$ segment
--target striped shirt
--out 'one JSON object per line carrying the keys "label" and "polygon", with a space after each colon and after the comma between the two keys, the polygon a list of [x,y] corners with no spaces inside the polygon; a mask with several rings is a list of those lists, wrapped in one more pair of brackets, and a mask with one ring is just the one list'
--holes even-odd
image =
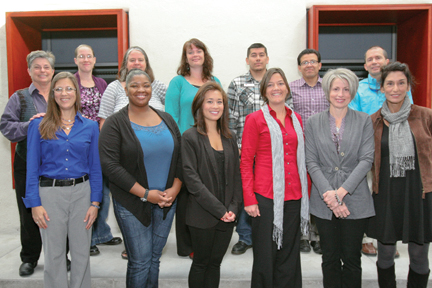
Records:
{"label": "striped shirt", "polygon": [[303,78],[294,81],[289,84],[293,100],[294,111],[301,115],[304,127],[306,126],[308,118],[313,115],[323,111],[329,108],[329,103],[326,98],[323,91],[322,86],[322,78],[319,76],[318,81],[314,87],[309,86]]}

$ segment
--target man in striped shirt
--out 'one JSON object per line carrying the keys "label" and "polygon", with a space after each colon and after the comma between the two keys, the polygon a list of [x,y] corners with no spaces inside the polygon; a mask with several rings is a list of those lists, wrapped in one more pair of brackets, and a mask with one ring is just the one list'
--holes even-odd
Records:
{"label": "man in striped shirt", "polygon": [[[329,104],[325,97],[322,87],[322,79],[318,73],[322,66],[320,53],[313,49],[304,49],[298,56],[297,60],[298,64],[298,68],[303,77],[290,83],[289,84],[291,90],[294,109],[301,116],[304,127],[306,127],[308,118],[313,115],[328,109],[329,108]],[[309,243],[310,240],[314,251],[319,254],[322,254],[320,244],[318,231],[313,217],[311,214],[309,237],[302,235],[300,246],[300,252],[310,252],[311,250]]]}

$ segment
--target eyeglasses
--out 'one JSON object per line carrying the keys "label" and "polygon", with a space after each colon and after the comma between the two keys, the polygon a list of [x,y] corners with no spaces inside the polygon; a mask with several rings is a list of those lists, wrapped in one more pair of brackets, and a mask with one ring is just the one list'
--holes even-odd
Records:
{"label": "eyeglasses", "polygon": [[84,59],[85,58],[90,59],[94,57],[94,56],[90,54],[86,55],[81,54],[79,55],[78,56],[79,59]]}
{"label": "eyeglasses", "polygon": [[310,64],[313,65],[317,64],[319,62],[316,60],[313,60],[309,61],[305,61],[301,62],[301,66],[306,66]]}
{"label": "eyeglasses", "polygon": [[58,87],[52,90],[56,94],[62,94],[64,90],[67,94],[71,94],[77,90],[78,89],[73,88],[68,86],[69,87],[61,88],[63,87]]}

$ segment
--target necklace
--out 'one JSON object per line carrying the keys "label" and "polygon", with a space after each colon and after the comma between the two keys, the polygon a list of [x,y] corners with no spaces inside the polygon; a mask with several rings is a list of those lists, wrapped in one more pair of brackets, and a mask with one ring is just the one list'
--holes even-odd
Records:
{"label": "necklace", "polygon": [[63,118],[60,119],[67,122],[71,122],[75,120],[74,119],[70,120],[67,120]]}

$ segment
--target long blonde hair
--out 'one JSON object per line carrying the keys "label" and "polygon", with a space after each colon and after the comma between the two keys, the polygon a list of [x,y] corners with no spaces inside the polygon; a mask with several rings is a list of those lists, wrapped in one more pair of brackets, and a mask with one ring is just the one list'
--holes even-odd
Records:
{"label": "long blonde hair", "polygon": [[60,80],[65,79],[69,79],[73,84],[75,89],[76,97],[76,101],[74,107],[76,112],[81,110],[81,103],[80,90],[76,79],[74,75],[69,72],[60,72],[53,78],[49,92],[48,105],[46,114],[40,124],[39,129],[42,138],[47,140],[58,139],[55,133],[60,130],[62,125],[61,116],[61,111],[55,99],[54,90],[55,84]]}

